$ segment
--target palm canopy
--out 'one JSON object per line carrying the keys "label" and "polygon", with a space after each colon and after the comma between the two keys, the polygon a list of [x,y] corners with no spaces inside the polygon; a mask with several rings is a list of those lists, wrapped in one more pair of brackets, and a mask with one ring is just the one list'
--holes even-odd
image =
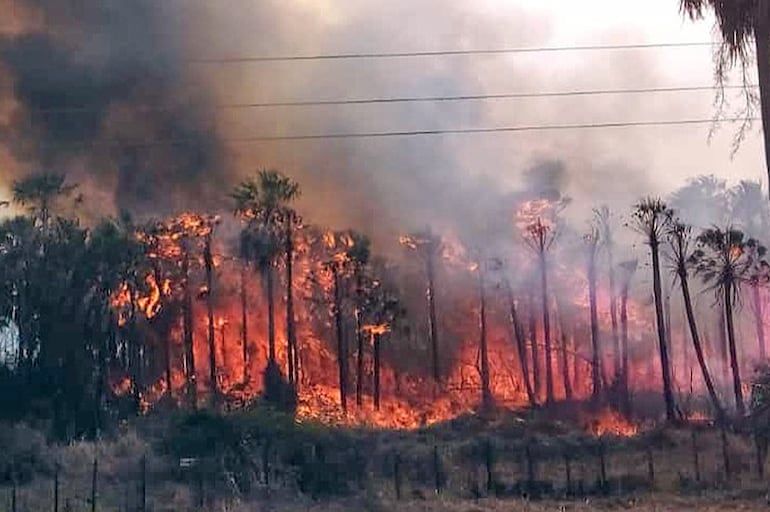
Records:
{"label": "palm canopy", "polygon": [[759,22],[766,21],[767,10],[762,8],[763,0],[680,0],[680,9],[693,20],[703,18],[706,11],[710,10],[714,12],[723,42],[723,54],[726,59],[724,63],[733,64],[740,60],[745,61],[749,54],[750,44],[755,32],[755,28]]}
{"label": "palm canopy", "polygon": [[290,178],[275,170],[262,170],[255,176],[240,183],[230,195],[234,202],[234,209],[235,213],[249,220],[256,219],[264,224],[274,224],[280,221],[283,216],[289,212],[288,204],[300,196],[299,184]]}
{"label": "palm canopy", "polygon": [[636,204],[633,209],[630,227],[635,231],[645,236],[648,244],[659,243],[660,238],[671,221],[674,212],[667,206],[665,202],[658,198],[645,198]]}

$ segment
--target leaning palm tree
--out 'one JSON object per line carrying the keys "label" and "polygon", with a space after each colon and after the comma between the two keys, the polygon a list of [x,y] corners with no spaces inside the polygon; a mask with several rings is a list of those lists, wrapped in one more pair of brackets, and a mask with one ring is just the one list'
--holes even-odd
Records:
{"label": "leaning palm tree", "polygon": [[[770,3],[765,0],[679,0],[681,10],[692,19],[701,19],[706,11],[713,11],[722,37],[722,42],[716,56],[716,76],[720,87],[725,83],[728,73],[736,64],[741,66],[745,77],[753,54],[751,44],[753,39],[756,56],[760,97],[761,115],[764,134],[765,154],[768,177],[770,178]],[[744,83],[747,97],[747,121],[756,98],[748,84]],[[740,142],[745,130],[741,129],[736,141]]]}
{"label": "leaning palm tree", "polygon": [[693,345],[705,384],[718,418],[722,421],[725,417],[725,413],[717,394],[705,358],[695,318],[689,286],[689,268],[693,260],[691,227],[684,224],[679,221],[673,221],[667,229],[667,239],[670,249],[669,253],[675,277],[679,282],[686,315]]}
{"label": "leaning palm tree", "polygon": [[650,247],[653,275],[653,287],[659,348],[663,385],[663,391],[667,420],[673,421],[676,417],[671,372],[666,336],[664,315],[660,265],[660,246],[667,227],[671,219],[672,212],[660,198],[646,198],[635,205],[632,215],[632,222],[630,227],[643,236],[646,244]]}
{"label": "leaning palm tree", "polygon": [[742,416],[745,411],[736,342],[734,319],[734,307],[740,300],[741,287],[750,279],[752,264],[751,253],[764,253],[764,250],[756,240],[748,237],[741,231],[729,227],[725,229],[710,228],[703,231],[698,237],[699,248],[694,252],[693,259],[696,265],[696,271],[708,287],[715,292],[723,306],[736,407],[737,412]]}

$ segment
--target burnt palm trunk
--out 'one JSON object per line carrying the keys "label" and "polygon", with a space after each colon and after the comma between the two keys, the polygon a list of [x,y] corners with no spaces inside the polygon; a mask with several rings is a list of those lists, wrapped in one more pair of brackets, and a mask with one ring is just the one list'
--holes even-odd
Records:
{"label": "burnt palm trunk", "polygon": [[204,261],[206,277],[206,283],[207,291],[206,296],[208,340],[209,356],[209,374],[211,393],[210,400],[212,408],[216,407],[218,399],[217,371],[216,358],[216,349],[213,298],[213,256],[211,250],[211,235],[208,235],[205,240],[204,251]]}
{"label": "burnt palm trunk", "polygon": [[197,409],[197,382],[195,365],[194,342],[193,315],[193,306],[189,267],[189,254],[185,248],[182,263],[182,271],[184,282],[183,323],[183,333],[187,362],[187,393],[190,404],[193,409]]}
{"label": "burnt palm trunk", "polygon": [[534,392],[536,400],[541,396],[542,386],[542,382],[540,378],[540,368],[539,353],[537,339],[537,324],[535,306],[535,301],[532,293],[531,290],[528,298],[529,336],[531,346],[532,366],[532,373]]}
{"label": "burnt palm trunk", "polygon": [[347,412],[347,377],[348,373],[347,366],[347,349],[343,326],[342,309],[342,293],[339,273],[335,266],[332,270],[333,277],[334,313],[338,353],[339,391],[342,410]]}
{"label": "burnt palm trunk", "polygon": [[293,227],[291,218],[290,217],[286,227],[285,238],[286,281],[286,319],[287,341],[288,369],[289,381],[297,384],[299,375],[297,347],[293,297],[293,269],[294,247],[292,233],[293,235]]}
{"label": "burnt palm trunk", "polygon": [[613,346],[613,360],[615,379],[619,378],[622,370],[621,344],[619,335],[618,314],[618,301],[616,289],[615,272],[612,249],[608,249],[608,258],[610,298],[610,313],[612,334]]}
{"label": "burnt palm trunk", "polygon": [[628,300],[630,280],[624,283],[621,293],[620,306],[621,345],[621,390],[624,414],[630,417],[631,409],[628,384],[629,378],[629,356],[628,352],[629,348],[628,329]]}
{"label": "burnt palm trunk", "polygon": [[242,349],[243,371],[242,380],[245,385],[248,382],[249,368],[248,341],[247,312],[247,293],[246,289],[247,271],[248,263],[245,261],[241,263],[240,288],[241,324],[240,327],[241,343]]}
{"label": "burnt palm trunk", "polygon": [[490,387],[490,378],[488,354],[487,337],[486,299],[483,264],[482,262],[478,267],[479,277],[479,303],[480,353],[480,368],[482,399],[482,407],[484,411],[489,411],[492,407],[493,403],[493,399]]}
{"label": "burnt palm trunk", "polygon": [[[167,335],[165,345],[165,370],[164,374],[166,387],[166,392],[170,397],[173,391],[172,386],[172,337]],[[160,266],[157,261],[153,261],[153,273],[156,284],[159,288],[162,296],[163,292],[162,274]]]}
{"label": "burnt palm trunk", "polygon": [[543,325],[544,330],[545,358],[546,384],[546,403],[552,403],[555,399],[554,394],[553,371],[553,365],[552,342],[551,337],[548,292],[547,262],[544,253],[540,254],[540,268],[542,307]]}
{"label": "burnt palm trunk", "polygon": [[265,264],[263,271],[265,276],[266,291],[268,310],[268,356],[269,360],[268,364],[276,364],[275,322],[274,286],[274,276],[273,274],[272,261]]}
{"label": "burnt palm trunk", "polygon": [[758,346],[758,352],[760,360],[763,362],[767,360],[766,351],[765,338],[763,314],[763,306],[759,286],[758,284],[752,284],[752,293],[754,305],[754,315],[757,334]]}
{"label": "burnt palm trunk", "polygon": [[561,342],[560,350],[561,360],[560,359],[561,369],[566,400],[572,400],[573,396],[573,391],[570,377],[568,355],[569,350],[568,343],[568,337],[565,319],[564,306],[557,301],[559,305],[558,311],[559,327]]}
{"label": "burnt palm trunk", "polygon": [[734,323],[732,307],[732,296],[730,286],[723,286],[724,290],[724,303],[728,343],[729,347],[730,363],[732,372],[734,393],[735,397],[736,409],[739,416],[743,416],[745,411],[743,399],[739,366],[735,338]]}
{"label": "burnt palm trunk", "polygon": [[665,327],[665,321],[663,309],[663,301],[660,271],[659,250],[659,244],[657,239],[650,239],[649,244],[651,249],[653,270],[653,289],[655,304],[657,329],[663,385],[663,392],[666,411],[666,416],[668,421],[674,421],[676,416],[672,386],[670,366]]}
{"label": "burnt palm trunk", "polygon": [[536,399],[530,379],[529,371],[528,358],[526,347],[526,341],[522,325],[521,324],[509,280],[505,279],[504,284],[508,300],[509,310],[509,317],[514,336],[522,374],[522,380],[524,384],[528,400],[531,406],[536,405]]}
{"label": "burnt palm trunk", "polygon": [[380,372],[381,358],[380,349],[381,351],[380,342],[380,335],[376,333],[372,333],[374,377],[374,405],[376,410],[380,410]]}
{"label": "burnt palm trunk", "polygon": [[686,315],[693,345],[696,355],[706,387],[719,420],[725,419],[725,413],[717,395],[705,358],[695,319],[690,293],[687,273],[683,266],[683,262],[680,262],[678,273],[679,275]]}
{"label": "burnt palm trunk", "polygon": [[767,11],[768,7],[767,3],[761,2],[759,8],[763,11],[756,17],[757,21],[754,28],[760,97],[765,155],[766,169],[770,181],[770,24]]}
{"label": "burnt palm trunk", "polygon": [[435,293],[435,262],[432,253],[426,260],[427,279],[428,283],[427,296],[429,315],[429,331],[431,348],[432,366],[434,382],[437,383],[440,381],[439,348],[438,350],[439,343],[438,338]]}
{"label": "burnt palm trunk", "polygon": [[591,379],[592,381],[592,400],[598,402],[602,393],[601,344],[599,333],[597,299],[596,249],[593,247],[589,249],[588,274],[590,326],[591,331],[592,349]]}
{"label": "burnt palm trunk", "polygon": [[364,337],[362,321],[361,300],[362,302],[362,281],[359,274],[357,277],[357,287],[358,303],[355,309],[355,321],[357,348],[356,360],[356,403],[359,408],[363,405],[363,384],[364,362]]}
{"label": "burnt palm trunk", "polygon": [[723,383],[726,384],[729,380],[730,377],[729,372],[729,356],[726,322],[725,317],[726,319],[724,304],[719,300],[721,309],[717,326],[719,333],[719,338],[718,342],[720,343],[719,349],[720,353]]}
{"label": "burnt palm trunk", "polygon": [[137,323],[138,308],[135,306],[138,299],[138,293],[132,289],[130,291],[130,304],[129,337],[130,350],[129,365],[132,383],[132,390],[135,410],[138,414],[141,410],[142,371],[141,350],[139,342]]}

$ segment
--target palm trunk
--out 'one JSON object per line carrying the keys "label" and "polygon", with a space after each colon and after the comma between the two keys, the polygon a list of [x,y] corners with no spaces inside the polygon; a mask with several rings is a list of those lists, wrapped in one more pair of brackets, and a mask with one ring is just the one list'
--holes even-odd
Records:
{"label": "palm trunk", "polygon": [[756,17],[758,21],[755,25],[754,29],[760,96],[766,167],[770,184],[770,24],[768,21],[767,4],[763,3],[761,7],[762,12]]}
{"label": "palm trunk", "polygon": [[480,368],[482,399],[482,409],[489,412],[493,403],[493,399],[490,387],[490,379],[488,353],[487,338],[486,299],[484,277],[484,272],[481,263],[478,268],[479,276],[479,297],[480,301],[479,316],[480,340]]}
{"label": "palm trunk", "polygon": [[566,400],[572,400],[573,394],[569,370],[568,351],[568,338],[563,305],[557,299],[558,310],[559,328],[561,340],[561,348],[560,352],[561,356],[561,369]]}
{"label": "palm trunk", "polygon": [[732,301],[731,288],[728,286],[724,286],[724,303],[728,341],[729,347],[730,361],[732,372],[734,393],[735,397],[736,409],[739,416],[743,416],[745,411],[743,399],[740,373],[735,338],[734,323],[732,307]]}
{"label": "palm trunk", "polygon": [[659,245],[657,239],[649,239],[652,257],[653,271],[653,289],[655,304],[657,329],[663,385],[663,392],[666,411],[666,417],[668,421],[674,421],[676,417],[673,393],[666,335],[660,270],[659,251]]}
{"label": "palm trunk", "polygon": [[299,375],[295,320],[294,315],[293,290],[293,267],[294,247],[292,235],[293,229],[291,219],[287,225],[285,236],[286,282],[286,322],[289,381],[293,383],[297,384]]}
{"label": "palm trunk", "polygon": [[596,259],[596,251],[595,247],[589,248],[588,274],[590,326],[591,330],[592,350],[591,378],[592,384],[592,401],[597,402],[600,400],[602,391],[602,376],[601,343],[599,332],[597,298],[597,282]]}
{"label": "palm trunk", "polygon": [[706,387],[719,420],[724,420],[726,416],[718,397],[708,369],[696,324],[690,293],[686,269],[681,261],[679,271],[678,271],[687,320],[689,325],[691,337],[701,371]]}
{"label": "palm trunk", "polygon": [[527,350],[526,349],[526,341],[522,326],[519,319],[513,294],[509,281],[505,278],[504,283],[508,299],[509,307],[509,316],[517,349],[522,374],[522,378],[526,391],[528,400],[531,406],[536,405],[536,398],[530,380]]}
{"label": "palm trunk", "polygon": [[215,408],[218,401],[217,368],[216,361],[216,349],[214,315],[213,302],[213,256],[211,250],[211,235],[206,237],[204,249],[204,261],[206,276],[206,283],[207,289],[206,300],[208,327],[209,369],[209,374],[211,394],[210,399],[211,407]]}
{"label": "palm trunk", "polygon": [[373,333],[372,336],[373,351],[374,381],[374,405],[376,410],[380,411],[380,357],[380,335]]}
{"label": "palm trunk", "polygon": [[[363,384],[364,362],[364,337],[362,321],[362,313],[360,305],[357,305],[355,311],[356,337],[357,344],[356,365],[356,403],[359,408],[363,405]],[[361,281],[359,276],[358,283],[359,291],[360,289]]]}
{"label": "palm trunk", "polygon": [[767,360],[766,351],[763,312],[763,308],[762,299],[759,286],[758,284],[752,284],[752,291],[754,306],[754,315],[757,334],[758,346],[758,352],[760,360],[764,363]]}
{"label": "palm trunk", "polygon": [[342,295],[340,277],[337,269],[333,267],[332,271],[333,275],[334,295],[334,313],[338,350],[339,391],[342,410],[347,412],[347,348],[344,335],[342,312]]}
{"label": "palm trunk", "polygon": [[540,257],[542,309],[544,333],[545,353],[546,387],[546,403],[551,403],[555,401],[553,378],[553,359],[551,339],[548,294],[547,264],[544,252],[541,252]]}
{"label": "palm trunk", "polygon": [[535,301],[531,290],[528,299],[529,331],[529,337],[531,346],[532,366],[532,373],[534,392],[537,401],[541,395],[542,387],[542,382],[540,378],[540,370],[539,353],[537,339],[537,324],[535,306]]}
{"label": "palm trunk", "polygon": [[619,331],[618,320],[618,309],[613,256],[611,249],[608,249],[609,284],[610,292],[610,311],[613,346],[613,360],[615,379],[619,378],[622,370],[621,351]]}
{"label": "palm trunk", "polygon": [[[165,372],[164,372],[166,388],[166,392],[170,397],[173,391],[172,386],[172,340],[171,336],[166,336],[165,349]],[[161,268],[158,262],[154,260],[153,265],[153,273],[155,281],[160,290],[161,296],[163,293],[163,288]]]}
{"label": "palm trunk", "polygon": [[718,325],[720,347],[719,345],[723,382],[725,386],[730,379],[729,370],[729,356],[726,322],[725,317],[726,319],[724,304],[720,304],[721,308]]}
{"label": "palm trunk", "polygon": [[187,354],[187,392],[191,407],[197,409],[197,380],[195,364],[194,343],[193,312],[193,305],[189,271],[189,255],[186,249],[183,254],[182,269],[184,284],[183,325],[184,344]]}
{"label": "palm trunk", "polygon": [[427,278],[428,282],[427,297],[429,312],[429,331],[431,348],[432,366],[434,382],[438,384],[440,380],[439,351],[438,347],[439,345],[438,339],[435,297],[435,263],[432,255],[429,255],[426,262]]}
{"label": "palm trunk", "polygon": [[628,351],[629,347],[628,328],[628,300],[630,280],[624,284],[621,294],[620,313],[621,335],[621,397],[624,413],[628,418],[631,414],[631,405],[628,386],[629,378],[629,356]]}
{"label": "palm trunk", "polygon": [[240,328],[243,365],[243,372],[242,379],[244,385],[248,382],[249,370],[248,339],[247,314],[247,293],[246,289],[247,269],[248,264],[244,261],[241,265],[240,286],[241,325]]}
{"label": "palm trunk", "polygon": [[130,295],[131,307],[129,325],[130,358],[129,362],[135,411],[138,415],[141,411],[142,370],[141,349],[139,343],[139,339],[137,327],[137,321],[138,309],[135,304],[138,298],[138,294],[135,290],[131,290]]}
{"label": "palm trunk", "polygon": [[276,364],[275,322],[274,286],[274,280],[272,264],[268,262],[264,269],[268,310],[268,353],[269,363]]}

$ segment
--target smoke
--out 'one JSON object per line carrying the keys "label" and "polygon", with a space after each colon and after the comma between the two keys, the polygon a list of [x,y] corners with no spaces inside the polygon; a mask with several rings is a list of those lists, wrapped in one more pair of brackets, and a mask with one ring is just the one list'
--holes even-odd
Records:
{"label": "smoke", "polygon": [[[510,221],[518,200],[535,197],[569,196],[574,199],[567,213],[579,225],[600,202],[621,213],[641,195],[671,190],[671,173],[661,161],[660,136],[653,131],[574,131],[236,143],[231,140],[259,136],[560,124],[694,116],[676,97],[657,97],[643,105],[626,96],[370,105],[224,109],[215,104],[265,101],[424,96],[653,86],[672,83],[660,54],[640,52],[581,55],[567,53],[433,58],[205,64],[199,60],[222,57],[538,46],[559,40],[563,33],[551,13],[527,3],[408,1],[342,4],[328,1],[267,1],[226,6],[205,1],[26,0],[14,2],[16,20],[0,41],[0,67],[4,72],[0,127],[10,178],[42,168],[66,171],[86,191],[87,203],[111,213],[124,208],[138,214],[163,214],[191,208],[227,209],[227,191],[240,179],[260,168],[277,168],[294,177],[304,188],[300,208],[310,221],[339,228],[352,227],[372,236],[378,249],[392,248],[399,233],[431,225],[476,246],[512,236]],[[642,31],[608,27],[590,33],[592,40],[611,43],[640,42],[647,36]],[[692,137],[691,128],[671,129],[670,146],[705,144],[705,135]],[[708,117],[710,94],[696,100]],[[64,114],[45,110],[70,109]]]}

